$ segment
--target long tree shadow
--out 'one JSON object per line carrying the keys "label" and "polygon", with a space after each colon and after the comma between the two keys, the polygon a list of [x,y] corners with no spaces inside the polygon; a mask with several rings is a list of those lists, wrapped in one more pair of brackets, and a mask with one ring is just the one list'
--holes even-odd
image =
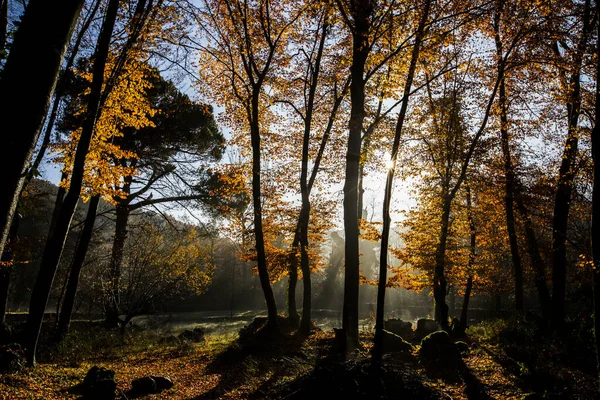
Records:
{"label": "long tree shadow", "polygon": [[196,400],[217,399],[244,387],[253,385],[265,381],[261,385],[266,387],[271,382],[288,373],[289,365],[293,364],[290,360],[303,358],[301,348],[305,338],[299,335],[292,334],[285,320],[280,320],[280,330],[271,330],[261,325],[266,321],[260,319],[240,331],[240,338],[232,344],[223,352],[218,355],[205,369],[205,374],[215,374],[220,376],[219,382],[210,390],[191,399]]}

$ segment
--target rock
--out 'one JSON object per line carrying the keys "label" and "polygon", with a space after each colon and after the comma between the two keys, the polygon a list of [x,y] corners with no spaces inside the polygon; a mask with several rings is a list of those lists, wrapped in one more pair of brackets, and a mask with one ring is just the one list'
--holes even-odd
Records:
{"label": "rock", "polygon": [[181,341],[176,336],[172,335],[168,336],[167,336],[160,339],[158,343],[163,345],[170,346],[174,346],[179,345]]}
{"label": "rock", "polygon": [[132,381],[132,388],[130,393],[138,397],[144,396],[150,394],[157,393],[159,390],[156,382],[153,378],[148,376],[149,377],[144,377],[136,379]]}
{"label": "rock", "polygon": [[102,367],[94,366],[89,370],[80,386],[80,390],[85,399],[110,400],[115,399],[117,385],[115,379],[115,372]]}
{"label": "rock", "polygon": [[447,332],[443,331],[438,331],[430,334],[424,338],[421,342],[420,356],[425,359],[431,361],[442,361],[449,362],[460,360],[460,353]]}
{"label": "rock", "polygon": [[23,351],[21,347],[18,343],[14,343],[3,346],[0,346],[0,372],[16,372],[24,370],[26,365],[25,359]]}
{"label": "rock", "polygon": [[402,319],[389,319],[384,322],[384,329],[390,332],[400,336],[406,339],[411,339],[414,334],[412,327],[412,323],[403,321]]}
{"label": "rock", "polygon": [[180,340],[184,340],[194,342],[202,342],[204,339],[204,330],[201,328],[196,328],[193,330],[186,330],[181,333],[178,337]]}
{"label": "rock", "polygon": [[462,341],[458,341],[454,343],[458,351],[462,354],[466,354],[470,351],[470,347],[466,342]]}
{"label": "rock", "polygon": [[174,384],[170,377],[166,376],[151,376],[151,378],[155,381],[156,385],[158,391],[166,390],[171,388],[175,385]]}
{"label": "rock", "polygon": [[383,330],[383,349],[384,353],[411,353],[413,350],[413,346],[402,338],[402,337],[394,333],[390,332],[386,330]]}
{"label": "rock", "polygon": [[419,319],[417,322],[417,327],[415,331],[415,336],[418,338],[423,338],[436,331],[440,330],[440,326],[436,321],[429,319]]}

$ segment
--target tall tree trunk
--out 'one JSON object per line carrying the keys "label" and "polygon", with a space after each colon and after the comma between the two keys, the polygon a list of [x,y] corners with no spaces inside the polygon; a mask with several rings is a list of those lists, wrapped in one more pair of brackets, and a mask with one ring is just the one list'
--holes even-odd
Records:
{"label": "tall tree trunk", "polygon": [[371,28],[370,15],[374,12],[372,2],[368,0],[357,0],[352,8],[354,22],[352,52],[351,79],[350,91],[351,99],[351,108],[347,149],[343,207],[345,240],[345,267],[344,290],[343,325],[346,341],[346,351],[349,352],[355,349],[359,344],[358,327],[359,301],[359,234],[358,183],[361,148],[361,139],[365,110],[365,66],[369,51],[368,39]]}
{"label": "tall tree trunk", "polygon": [[54,98],[50,112],[48,116],[42,142],[37,154],[27,173],[22,191],[39,170],[39,167],[44,157],[50,142],[52,132],[58,113],[58,109],[68,84],[67,77],[69,72],[72,68],[77,57],[81,43],[95,16],[102,0],[96,0],[94,7],[89,12],[82,27],[78,33],[75,41],[71,50],[64,69],[57,82]]}
{"label": "tall tree trunk", "polygon": [[[53,94],[62,60],[76,21],[83,5],[84,0],[30,0],[19,28],[15,35],[0,81],[0,117],[4,127],[3,144],[0,148],[0,168],[3,172],[3,191],[0,197],[0,255],[4,248],[27,171]],[[23,110],[28,110],[24,116]]]}
{"label": "tall tree trunk", "polygon": [[2,255],[0,266],[0,328],[6,324],[6,315],[8,308],[10,277],[13,266],[13,250],[18,237],[19,216],[15,215],[13,219],[6,246],[5,245],[5,250]]}
{"label": "tall tree trunk", "polygon": [[573,62],[571,75],[567,89],[568,95],[567,109],[568,113],[568,132],[560,166],[555,197],[554,211],[552,223],[552,256],[553,260],[552,281],[552,318],[554,326],[558,328],[562,327],[565,316],[566,270],[566,245],[568,221],[575,170],[575,163],[578,152],[578,122],[581,111],[581,73],[583,58],[592,26],[590,18],[590,0],[586,0],[584,9],[582,34],[578,43]]}
{"label": "tall tree trunk", "polygon": [[[596,78],[595,101],[595,123],[591,134],[591,138],[593,165],[593,181],[591,235],[593,290],[594,318],[594,334],[596,351],[597,371],[600,376],[600,267],[600,41],[596,41]],[[596,1],[596,15],[600,17],[600,2]],[[600,24],[597,20],[597,37],[600,38]]]}
{"label": "tall tree trunk", "polygon": [[84,263],[92,236],[98,207],[100,199],[100,195],[95,195],[90,200],[84,226],[80,236],[79,241],[72,263],[63,303],[60,312],[57,328],[55,335],[55,340],[60,341],[65,337],[68,332],[74,307],[77,288],[79,281],[80,273]]}
{"label": "tall tree trunk", "polygon": [[115,327],[118,323],[118,319],[120,312],[120,284],[121,270],[124,253],[125,242],[127,238],[127,229],[130,213],[129,204],[126,202],[118,202],[116,206],[116,219],[110,265],[111,277],[110,292],[108,298],[108,302],[106,306],[106,323]]}
{"label": "tall tree trunk", "polygon": [[311,276],[308,249],[308,228],[310,209],[310,205],[307,192],[305,203],[305,210],[302,217],[300,245],[301,245],[301,266],[303,277],[303,310],[302,317],[299,329],[300,333],[307,335],[310,333],[311,325],[312,292],[311,283]]}
{"label": "tall tree trunk", "polygon": [[535,271],[535,276],[534,280],[537,291],[543,318],[546,324],[549,321],[551,312],[551,300],[549,291],[546,280],[546,266],[540,253],[539,248],[532,221],[527,208],[524,203],[522,196],[520,185],[516,181],[514,195],[519,212],[524,222],[525,236],[531,263]]}
{"label": "tall tree trunk", "polygon": [[449,221],[452,199],[449,194],[445,194],[444,198],[439,238],[435,256],[434,283],[435,317],[436,321],[441,325],[444,330],[448,329],[448,305],[446,304],[447,282],[444,271],[445,265],[445,257],[449,225]]}
{"label": "tall tree trunk", "polygon": [[424,4],[424,8],[420,17],[409,67],[404,88],[403,99],[396,126],[391,155],[392,166],[388,169],[387,173],[382,215],[383,215],[383,223],[381,243],[380,262],[377,298],[376,319],[374,345],[373,352],[373,361],[380,364],[383,353],[383,335],[384,325],[385,297],[387,280],[388,258],[389,234],[391,222],[390,212],[395,168],[402,133],[417,63],[419,56],[420,48],[424,33],[425,25],[428,19],[431,0],[426,0]]}
{"label": "tall tree trunk", "polygon": [[8,30],[8,0],[0,0],[0,61],[4,60],[7,54],[7,50],[6,46]]}
{"label": "tall tree trunk", "polygon": [[78,202],[83,182],[85,161],[93,133],[99,110],[99,104],[103,85],[105,68],[110,45],[110,41],[114,27],[119,7],[119,0],[110,0],[99,37],[94,59],[91,88],[81,134],[75,154],[69,190],[62,204],[54,231],[45,246],[39,273],[32,293],[24,340],[28,365],[35,365],[35,354],[45,310],[52,285],[72,219]]}
{"label": "tall tree trunk", "polygon": [[292,244],[292,251],[290,252],[289,259],[290,266],[289,273],[287,299],[288,315],[290,323],[293,327],[298,326],[299,322],[299,318],[297,309],[296,298],[296,290],[298,278],[298,267],[296,249],[297,251],[298,242]]}
{"label": "tall tree trunk", "polygon": [[[508,129],[508,102],[505,85],[505,77],[502,73],[499,86],[500,123],[501,145],[505,178],[505,204],[506,226],[509,240],[513,269],[513,273],[515,288],[515,309],[519,312],[523,312],[523,269],[518,246],[515,222],[513,194],[515,185],[514,172],[510,151],[510,143]],[[500,23],[502,19],[504,1],[498,1],[499,5],[496,10],[494,16],[494,27],[496,51],[499,58],[503,57],[503,44],[500,35]],[[501,68],[500,63],[497,68]]]}
{"label": "tall tree trunk", "polygon": [[468,276],[463,302],[459,324],[458,333],[464,333],[467,327],[467,323],[468,309],[473,282],[473,275],[472,271],[475,263],[476,251],[476,231],[472,208],[472,202],[470,186],[467,186],[466,190],[467,194],[467,208],[470,236],[470,247],[468,264],[467,268]]}
{"label": "tall tree trunk", "polygon": [[268,325],[274,329],[277,327],[277,309],[269,277],[265,250],[262,220],[261,185],[261,143],[259,123],[259,103],[260,89],[254,88],[252,98],[251,131],[252,159],[252,191],[256,250],[257,254],[257,267],[259,274],[259,278],[265,299],[268,313]]}

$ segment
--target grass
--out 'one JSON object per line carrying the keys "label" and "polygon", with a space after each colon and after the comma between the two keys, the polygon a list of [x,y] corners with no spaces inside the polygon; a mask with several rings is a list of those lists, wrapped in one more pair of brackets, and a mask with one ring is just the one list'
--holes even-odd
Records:
{"label": "grass", "polygon": [[[418,345],[410,358],[385,357],[385,372],[374,378],[369,370],[370,333],[363,331],[364,348],[345,361],[335,355],[333,332],[317,330],[305,340],[293,335],[276,335],[261,333],[240,342],[236,333],[207,335],[204,343],[186,343],[175,346],[158,345],[162,333],[154,330],[134,330],[124,340],[109,331],[92,331],[80,326],[60,346],[43,351],[43,360],[36,368],[17,373],[0,375],[0,399],[69,399],[78,397],[67,391],[82,380],[89,368],[98,365],[115,371],[119,390],[125,392],[133,379],[150,375],[167,375],[176,383],[173,389],[144,398],[153,399],[205,399],[282,398],[304,398],[311,393],[361,393],[367,398],[395,398],[401,395],[405,398],[442,398],[463,399],[476,398],[469,394],[466,375],[423,363],[418,356]],[[484,387],[492,399],[525,399],[533,393],[548,399],[596,399],[596,383],[595,372],[571,364],[566,356],[576,345],[558,347],[559,338],[549,338],[542,347],[531,324],[499,320],[477,324],[467,331],[472,350],[463,359],[470,377]],[[520,351],[539,354],[536,358],[515,356]],[[547,385],[547,379],[554,379],[553,385]]]}

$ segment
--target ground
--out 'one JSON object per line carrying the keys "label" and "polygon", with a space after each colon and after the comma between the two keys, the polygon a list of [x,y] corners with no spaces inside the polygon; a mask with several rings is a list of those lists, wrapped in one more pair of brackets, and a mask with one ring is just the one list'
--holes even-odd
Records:
{"label": "ground", "polygon": [[[469,329],[467,339],[471,349],[463,358],[463,367],[433,364],[420,359],[417,345],[412,355],[385,356],[383,370],[372,369],[369,359],[371,333],[363,331],[364,348],[345,361],[335,350],[334,332],[317,330],[306,339],[290,334],[274,336],[270,333],[240,341],[236,333],[207,335],[204,343],[185,343],[172,346],[158,345],[159,336],[152,330],[130,332],[123,341],[116,333],[101,332],[76,332],[60,346],[42,353],[37,367],[22,372],[0,375],[0,399],[61,399],[78,398],[69,390],[82,380],[88,370],[95,365],[115,370],[119,391],[127,392],[133,379],[150,375],[167,375],[176,383],[172,389],[143,398],[152,399],[186,399],[311,398],[320,393],[334,397],[351,394],[364,398],[467,399],[491,398],[498,399],[596,399],[597,384],[594,372],[579,365],[562,360],[560,349],[555,353],[545,355],[543,350],[532,361],[531,354],[523,354],[528,360],[520,360],[518,351],[532,352],[539,342],[533,337],[522,342],[517,350],[506,345],[506,337],[516,342],[515,333],[504,320],[491,323],[484,323]],[[530,338],[524,329],[522,337]]]}

